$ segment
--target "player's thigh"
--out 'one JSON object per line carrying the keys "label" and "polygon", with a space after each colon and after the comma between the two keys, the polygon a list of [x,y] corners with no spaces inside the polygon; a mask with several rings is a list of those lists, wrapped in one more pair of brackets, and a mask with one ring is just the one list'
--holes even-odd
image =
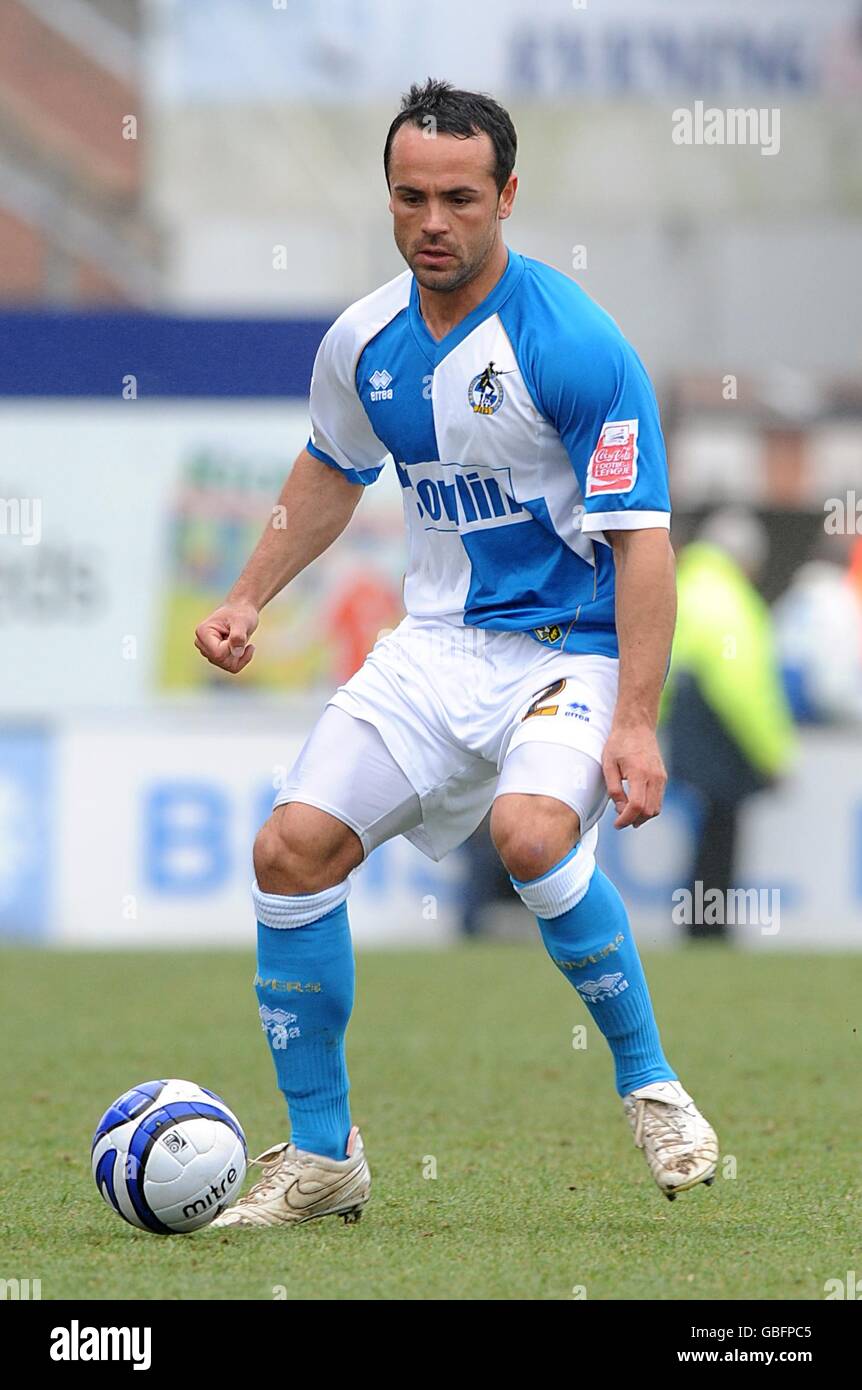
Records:
{"label": "player's thigh", "polygon": [[515,860],[541,874],[589,833],[594,843],[598,833],[593,830],[609,802],[600,760],[610,728],[616,697],[619,663],[605,657],[560,656],[527,676],[513,714],[492,813],[492,834],[505,861]]}
{"label": "player's thigh", "polygon": [[274,801],[272,822],[279,818],[288,826],[298,826],[314,838],[312,849],[321,854],[342,854],[344,845],[353,845],[358,863],[382,842],[417,826],[422,819],[419,798],[375,726],[328,704],[311,732]]}

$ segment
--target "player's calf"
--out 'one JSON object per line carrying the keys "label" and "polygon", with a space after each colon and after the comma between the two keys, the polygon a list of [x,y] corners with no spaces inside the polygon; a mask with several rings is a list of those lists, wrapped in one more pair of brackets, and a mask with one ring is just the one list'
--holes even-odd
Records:
{"label": "player's calf", "polygon": [[344,1160],[350,1125],[344,1039],[353,1004],[354,966],[346,903],[350,887],[349,875],[364,855],[357,834],[335,817],[299,801],[278,806],[257,837],[254,856],[256,877],[253,893],[257,919],[257,972],[254,980],[261,1024],[270,1047],[278,1084],[287,1103],[295,1148],[335,1163]]}
{"label": "player's calf", "polygon": [[[519,832],[516,819],[505,812],[512,839],[508,862],[524,864],[540,871],[525,879],[512,873],[513,885],[526,906],[536,914],[543,941],[553,962],[579,994],[609,1046],[614,1058],[618,1093],[622,1097],[652,1082],[678,1080],[663,1053],[648,988],[625,907],[616,889],[596,865],[594,854],[598,836],[595,825],[570,849],[547,866],[546,859],[566,845],[549,836],[539,853],[527,827],[526,796],[511,796],[512,803],[520,803],[524,829]],[[555,822],[558,834],[566,819],[560,815]],[[577,823],[575,813],[563,807]]]}

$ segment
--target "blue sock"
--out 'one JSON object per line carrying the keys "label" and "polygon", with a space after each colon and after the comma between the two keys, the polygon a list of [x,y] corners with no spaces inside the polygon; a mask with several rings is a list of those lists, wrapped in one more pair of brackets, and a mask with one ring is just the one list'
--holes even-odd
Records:
{"label": "blue sock", "polygon": [[[299,1148],[339,1160],[344,1158],[350,1130],[349,1087],[344,1041],[354,999],[354,961],[346,905],[343,900],[329,912],[301,925],[272,927],[258,920],[258,966],[255,982],[262,1023],[274,1061],[278,1084],[288,1105],[293,1141]],[[307,904],[312,895],[281,897],[255,892],[259,914],[263,904]]]}
{"label": "blue sock", "polygon": [[582,843],[543,876],[525,883],[512,880],[522,899],[537,912],[537,918],[546,949],[559,970],[573,984],[610,1047],[615,1065],[616,1087],[620,1096],[656,1080],[678,1080],[663,1053],[648,987],[623,901],[613,884],[596,865],[592,854]]}

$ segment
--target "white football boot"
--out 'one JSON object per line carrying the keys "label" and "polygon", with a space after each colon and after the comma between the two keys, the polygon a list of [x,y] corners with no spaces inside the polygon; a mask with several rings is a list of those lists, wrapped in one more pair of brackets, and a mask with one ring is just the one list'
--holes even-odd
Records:
{"label": "white football boot", "polygon": [[262,1154],[252,1162],[262,1167],[264,1175],[247,1193],[210,1223],[210,1228],[264,1227],[300,1223],[328,1215],[341,1215],[346,1224],[358,1221],[370,1194],[370,1174],[359,1129],[354,1125],[349,1134],[346,1159],[336,1160],[299,1149],[292,1143],[281,1143]]}
{"label": "white football boot", "polygon": [[637,1088],[622,1099],[633,1132],[636,1146],[642,1148],[654,1180],[670,1201],[674,1200],[678,1192],[690,1189],[702,1182],[709,1187],[714,1182],[719,1151],[717,1136],[678,1081],[659,1081]]}

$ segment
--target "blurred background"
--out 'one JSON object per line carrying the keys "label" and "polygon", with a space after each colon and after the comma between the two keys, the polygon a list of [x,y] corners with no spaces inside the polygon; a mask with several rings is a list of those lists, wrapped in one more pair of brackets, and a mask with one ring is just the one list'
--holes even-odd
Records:
{"label": "blurred background", "polygon": [[[569,273],[611,312],[642,356],[658,390],[668,443],[680,572],[680,625],[662,718],[673,778],[662,818],[634,834],[603,826],[599,856],[625,896],[644,946],[715,934],[750,949],[857,946],[862,938],[862,12],[860,0],[629,0],[437,1],[391,0],[0,0],[0,912],[0,935],[21,942],[120,946],[252,943],[250,843],[326,695],[358,666],[379,632],[400,619],[401,492],[388,470],[368,492],[345,537],[265,613],[254,662],[240,682],[218,676],[193,650],[193,627],[223,597],[255,541],[308,429],[307,390],[315,347],[339,311],[404,268],[391,241],[381,147],[403,90],[429,74],[491,92],[509,107],[519,133],[520,189],[508,243]],[[437,867],[400,839],[381,847],[357,875],[351,913],[358,944],[447,943],[463,932],[525,937],[535,931],[480,833]],[[756,111],[759,143],[676,143],[677,111]],[[682,921],[677,899],[700,884],[748,893],[747,922]]]}

